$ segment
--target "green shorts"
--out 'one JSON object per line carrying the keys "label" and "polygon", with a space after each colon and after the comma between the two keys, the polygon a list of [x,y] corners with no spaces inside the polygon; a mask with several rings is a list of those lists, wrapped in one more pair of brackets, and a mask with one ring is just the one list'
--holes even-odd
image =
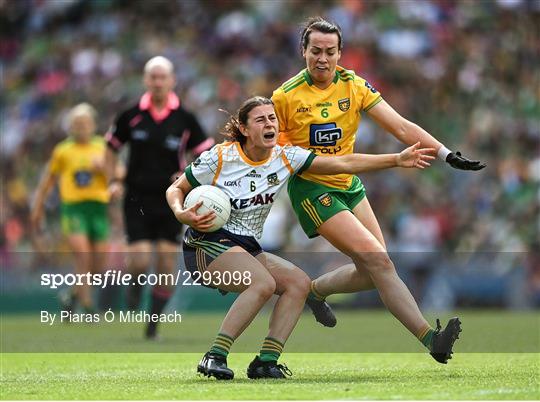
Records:
{"label": "green shorts", "polygon": [[365,190],[364,186],[358,177],[354,176],[350,187],[346,190],[342,190],[330,187],[303,179],[294,174],[288,181],[288,192],[293,208],[300,223],[304,231],[309,238],[313,238],[318,236],[317,229],[321,224],[339,212],[345,210],[351,211],[357,205],[365,198]]}
{"label": "green shorts", "polygon": [[85,202],[67,203],[63,203],[61,210],[61,219],[62,229],[65,235],[80,234],[86,235],[92,241],[104,241],[108,238],[109,232],[109,226],[107,204],[95,201],[83,201]]}

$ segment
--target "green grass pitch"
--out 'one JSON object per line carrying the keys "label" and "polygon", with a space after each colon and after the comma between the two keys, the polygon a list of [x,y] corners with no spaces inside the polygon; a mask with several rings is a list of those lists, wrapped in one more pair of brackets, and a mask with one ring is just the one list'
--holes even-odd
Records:
{"label": "green grass pitch", "polygon": [[[141,341],[142,328],[140,324],[59,325],[46,328],[36,316],[2,316],[1,399],[175,399],[208,400],[268,399],[281,400],[306,399],[405,399],[409,400],[434,399],[446,400],[475,399],[540,399],[540,354],[538,350],[538,317],[534,314],[519,315],[485,311],[463,313],[464,331],[456,346],[456,353],[448,365],[437,364],[387,312],[360,312],[350,313],[338,311],[338,327],[331,329],[321,328],[308,313],[303,316],[280,361],[288,365],[295,375],[283,381],[250,381],[245,374],[245,369],[255,354],[266,331],[268,315],[263,313],[234,345],[228,363],[237,376],[231,383],[196,376],[196,364],[214,336],[223,314],[187,314],[182,323],[163,325],[163,342],[151,343]],[[40,353],[44,351],[60,350],[67,344],[72,353]],[[495,353],[505,338],[510,347],[502,353]],[[481,339],[492,339],[492,344],[480,349]],[[316,345],[312,353],[307,353],[307,345]],[[352,347],[356,342],[361,345],[355,354]],[[93,349],[107,353],[87,353]],[[507,326],[496,327],[500,321]],[[73,351],[78,341],[79,351]],[[366,346],[375,345],[372,351]],[[208,332],[200,331],[207,326]],[[384,349],[385,344],[393,345]]]}
{"label": "green grass pitch", "polygon": [[195,367],[201,354],[171,354],[157,353],[149,354],[127,353],[121,354],[108,353],[104,354],[8,354],[3,356],[2,399],[130,399],[188,399],[192,400],[207,399],[231,400],[238,399],[424,399],[538,399],[540,395],[538,382],[539,364],[538,354],[465,354],[456,356],[448,366],[439,365],[423,354],[305,354],[295,353],[285,354],[282,359],[294,373],[293,377],[280,381],[250,381],[245,374],[245,368],[253,356],[246,353],[231,355],[228,365],[236,371],[236,377],[231,383],[195,376]]}

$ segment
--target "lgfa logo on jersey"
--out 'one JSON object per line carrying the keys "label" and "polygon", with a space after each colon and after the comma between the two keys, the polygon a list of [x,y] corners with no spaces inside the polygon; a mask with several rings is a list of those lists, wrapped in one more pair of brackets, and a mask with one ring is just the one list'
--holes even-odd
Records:
{"label": "lgfa logo on jersey", "polygon": [[280,181],[277,174],[278,173],[272,173],[267,176],[268,185],[271,186],[279,185]]}
{"label": "lgfa logo on jersey", "polygon": [[224,186],[229,187],[240,187],[241,183],[241,179],[237,179],[239,180],[229,181],[224,181]]}
{"label": "lgfa logo on jersey", "polygon": [[350,98],[345,98],[338,101],[338,103],[339,109],[344,112],[348,111],[350,107]]}
{"label": "lgfa logo on jersey", "polygon": [[320,202],[324,207],[328,207],[331,206],[332,202],[332,200],[331,196],[327,193],[325,193],[318,197],[318,199]]}

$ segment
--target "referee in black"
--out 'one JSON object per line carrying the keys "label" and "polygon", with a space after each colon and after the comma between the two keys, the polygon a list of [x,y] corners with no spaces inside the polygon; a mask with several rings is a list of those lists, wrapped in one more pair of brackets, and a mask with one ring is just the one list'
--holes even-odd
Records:
{"label": "referee in black", "polygon": [[[168,206],[165,196],[166,189],[186,165],[186,151],[196,156],[211,147],[214,143],[213,139],[207,137],[194,115],[183,108],[173,90],[176,83],[172,63],[164,57],[158,56],[149,60],[144,67],[144,84],[147,90],[136,105],[119,114],[107,135],[106,167],[111,197],[115,199],[124,193],[124,222],[127,234],[129,259],[127,265],[134,278],[148,271],[155,245],[156,258],[155,263],[156,273],[175,274],[177,267],[177,251],[180,238],[181,227]],[[171,284],[154,286],[152,290],[150,313],[161,314],[173,291]],[[116,176],[117,155],[122,146],[129,143],[129,153],[125,178]],[[128,309],[133,310],[139,307],[142,289],[139,284],[128,287],[127,299]],[[145,336],[149,339],[156,339],[157,324],[150,322],[146,329]]]}

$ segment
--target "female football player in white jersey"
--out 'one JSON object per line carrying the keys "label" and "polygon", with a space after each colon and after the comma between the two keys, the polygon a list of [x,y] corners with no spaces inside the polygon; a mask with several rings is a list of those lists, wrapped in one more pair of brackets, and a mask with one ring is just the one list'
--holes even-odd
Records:
{"label": "female football player in white jersey", "polygon": [[[316,16],[307,22],[301,35],[302,54],[307,67],[274,91],[272,98],[280,125],[280,144],[288,143],[312,150],[316,155],[333,156],[352,154],[356,133],[364,111],[380,126],[405,144],[421,143],[425,147],[435,148],[439,157],[447,162],[453,168],[465,170],[479,170],[486,166],[477,161],[471,161],[451,151],[420,127],[399,115],[368,82],[351,71],[337,65],[340,58],[343,43],[341,29],[336,25]],[[348,174],[330,175],[305,172],[294,176],[289,182],[288,190],[293,208],[306,234],[310,237],[321,235],[338,249],[349,256],[354,262],[327,273],[313,281],[308,304],[321,303],[327,295],[339,293],[348,293],[377,288],[383,302],[395,317],[426,346],[436,360],[445,364],[450,357],[453,344],[461,329],[458,318],[451,319],[445,331],[434,330],[423,317],[412,295],[397,274],[394,266],[388,255],[381,229],[367,199],[364,187],[358,177]],[[320,321],[327,326],[335,326],[335,316]]]}
{"label": "female football player in white jersey", "polygon": [[[193,273],[210,273],[211,281],[205,284],[221,290],[240,293],[225,318],[211,348],[199,363],[198,372],[221,379],[233,379],[234,373],[227,366],[226,359],[233,342],[243,332],[273,293],[279,296],[270,319],[269,332],[262,345],[260,353],[249,365],[247,372],[248,378],[283,378],[290,373],[286,367],[276,362],[301,313],[310,288],[310,279],[302,270],[281,258],[263,251],[257,241],[261,236],[264,222],[277,195],[291,176],[303,171],[328,174],[355,173],[398,166],[424,169],[433,157],[433,148],[420,149],[417,143],[398,154],[378,155],[349,155],[333,158],[316,157],[314,153],[296,146],[277,146],[278,124],[272,101],[262,97],[253,97],[244,102],[236,117],[232,117],[226,125],[224,134],[232,141],[220,144],[203,153],[167,191],[168,203],[179,221],[189,226],[184,238],[183,249],[187,269]],[[196,212],[201,202],[188,209],[183,208],[184,199],[191,189],[202,184],[216,185],[230,197],[232,209],[230,218],[223,228],[211,233],[205,233],[215,216],[212,212],[197,216]]]}

